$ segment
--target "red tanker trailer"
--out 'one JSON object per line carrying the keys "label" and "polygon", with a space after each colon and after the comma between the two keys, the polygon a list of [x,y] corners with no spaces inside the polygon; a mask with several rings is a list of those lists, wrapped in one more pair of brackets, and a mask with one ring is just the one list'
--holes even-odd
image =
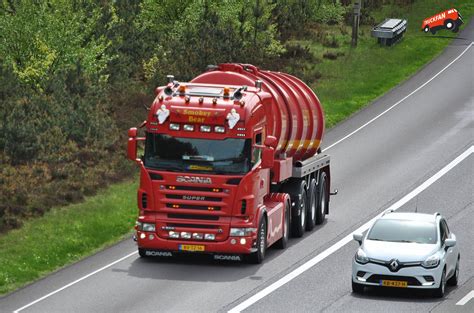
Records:
{"label": "red tanker trailer", "polygon": [[[324,119],[320,102],[311,89],[300,80],[288,74],[261,70],[250,64],[223,64],[214,66],[188,83],[176,82],[173,76],[168,76],[169,85],[158,88],[147,119],[143,124],[145,137],[137,137],[137,128],[129,129],[128,156],[140,166],[140,185],[138,191],[139,216],[136,225],[136,238],[140,256],[171,256],[176,253],[188,252],[213,254],[215,259],[240,260],[243,255],[251,262],[260,263],[264,258],[266,249],[272,245],[282,248],[286,247],[290,232],[295,237],[302,237],[305,230],[312,230],[316,224],[321,224],[329,212],[330,184],[330,158],[319,149],[324,130]],[[144,155],[137,159],[137,144],[140,140],[144,142]]]}

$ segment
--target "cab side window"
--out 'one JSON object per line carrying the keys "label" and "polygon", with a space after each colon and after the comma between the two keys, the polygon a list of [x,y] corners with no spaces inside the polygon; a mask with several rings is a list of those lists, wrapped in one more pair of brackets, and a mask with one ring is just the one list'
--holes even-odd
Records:
{"label": "cab side window", "polygon": [[[252,156],[252,166],[256,164],[260,161],[261,157],[261,148],[255,148],[254,146]],[[262,145],[262,133],[260,132],[255,135],[254,142],[255,145]]]}

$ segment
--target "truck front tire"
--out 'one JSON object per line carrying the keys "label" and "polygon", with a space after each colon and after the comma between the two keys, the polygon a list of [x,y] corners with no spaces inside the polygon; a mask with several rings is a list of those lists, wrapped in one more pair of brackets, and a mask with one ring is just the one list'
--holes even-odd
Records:
{"label": "truck front tire", "polygon": [[256,245],[257,251],[248,255],[247,259],[249,263],[258,264],[262,263],[263,260],[265,256],[267,241],[267,228],[266,217],[262,216],[258,230],[258,233]]}
{"label": "truck front tire", "polygon": [[284,211],[285,209],[284,216],[283,231],[283,235],[281,239],[280,239],[275,243],[275,247],[279,249],[285,249],[288,243],[289,238],[290,224],[290,216],[289,211],[290,213],[290,207],[288,203],[289,202],[285,202],[285,206]]}

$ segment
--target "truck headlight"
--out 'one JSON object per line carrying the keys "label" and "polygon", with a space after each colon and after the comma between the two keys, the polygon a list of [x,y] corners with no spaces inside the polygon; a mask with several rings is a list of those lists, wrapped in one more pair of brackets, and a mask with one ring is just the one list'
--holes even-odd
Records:
{"label": "truck headlight", "polygon": [[364,251],[363,251],[360,247],[355,255],[355,261],[358,263],[363,264],[367,264],[369,261],[369,259]]}
{"label": "truck headlight", "polygon": [[250,236],[254,233],[256,232],[256,228],[231,228],[230,231],[230,236],[240,237],[245,236]]}
{"label": "truck headlight", "polygon": [[424,261],[423,261],[421,265],[426,268],[433,268],[438,266],[440,262],[440,259],[438,255],[436,254],[429,257]]}
{"label": "truck headlight", "polygon": [[151,232],[155,232],[155,224],[151,223],[142,223],[142,229],[141,229],[142,231]]}

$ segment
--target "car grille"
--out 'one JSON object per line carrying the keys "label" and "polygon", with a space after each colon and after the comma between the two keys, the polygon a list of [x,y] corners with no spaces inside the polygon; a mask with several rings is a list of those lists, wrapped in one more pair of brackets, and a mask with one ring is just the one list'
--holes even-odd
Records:
{"label": "car grille", "polygon": [[421,286],[421,284],[415,277],[405,276],[384,275],[375,274],[370,276],[367,280],[367,282],[372,283],[380,284],[381,280],[387,280],[402,281],[406,281],[409,286]]}

